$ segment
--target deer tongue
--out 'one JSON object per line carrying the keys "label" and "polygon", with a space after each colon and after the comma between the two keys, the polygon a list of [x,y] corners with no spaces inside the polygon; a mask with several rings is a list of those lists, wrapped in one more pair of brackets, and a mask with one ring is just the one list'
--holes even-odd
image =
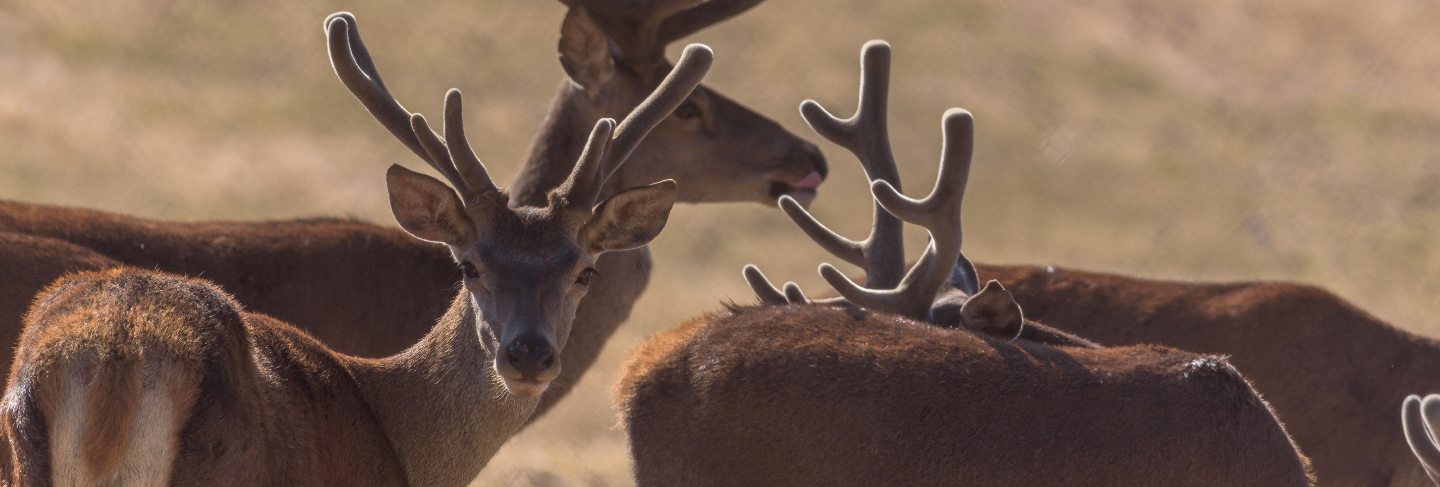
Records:
{"label": "deer tongue", "polygon": [[814,189],[821,185],[823,178],[818,171],[811,171],[809,174],[798,180],[787,183],[789,185],[795,188],[802,189]]}

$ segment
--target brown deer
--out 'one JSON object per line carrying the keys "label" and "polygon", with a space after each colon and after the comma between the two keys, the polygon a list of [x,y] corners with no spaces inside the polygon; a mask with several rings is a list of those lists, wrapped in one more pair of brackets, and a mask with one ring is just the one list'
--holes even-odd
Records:
{"label": "brown deer", "polygon": [[1196,283],[1152,280],[1050,267],[978,265],[979,276],[1004,281],[1029,316],[1107,345],[1152,343],[1200,353],[1225,354],[1260,390],[1315,466],[1318,479],[1326,485],[1429,485],[1424,471],[1415,464],[1402,432],[1394,428],[1393,404],[1415,390],[1440,390],[1435,371],[1440,369],[1440,342],[1398,329],[1325,290],[1309,285],[1277,282]]}
{"label": "brown deer", "polygon": [[[460,280],[444,250],[415,240],[396,229],[342,219],[247,222],[180,223],[137,218],[99,211],[0,201],[0,231],[31,235],[55,246],[4,270],[51,277],[45,280],[7,280],[0,285],[0,341],[14,343],[20,332],[23,308],[46,282],[73,268],[73,260],[90,257],[214,280],[252,310],[269,314],[302,328],[338,351],[374,358],[399,352],[428,332],[428,322],[448,309],[447,291]],[[527,161],[510,189],[512,205],[544,205],[548,191],[568,176],[593,124],[602,117],[618,118],[636,106],[670,69],[662,54],[667,43],[747,10],[759,1],[714,0],[694,6],[694,2],[661,2],[572,6],[563,24],[559,49],[567,73]],[[781,194],[809,201],[828,170],[816,146],[793,135],[772,121],[702,85],[638,147],[627,164],[615,170],[599,195],[607,196],[622,188],[669,177],[679,183],[678,201],[692,203],[751,201],[770,204]],[[646,285],[652,264],[647,249],[603,255],[598,265],[600,286],[582,301],[565,371],[546,399],[542,411],[559,398],[597,358],[606,340],[626,317]],[[335,69],[348,86],[383,95],[384,87],[348,13],[328,18],[325,25]],[[381,107],[375,115],[406,139],[408,113]],[[12,349],[0,346],[0,361],[9,365]],[[29,248],[1,260],[32,253]],[[380,90],[365,88],[372,78]],[[424,149],[408,141],[417,154]]]}
{"label": "brown deer", "polygon": [[[883,211],[928,229],[932,241],[919,261],[903,274],[903,258],[877,251],[876,231],[867,242],[845,246],[791,203],[784,206],[821,246],[863,266],[868,275],[883,265],[894,266],[885,274],[903,276],[895,288],[862,288],[826,264],[820,273],[843,298],[809,303],[796,286],[774,289],[752,265],[744,273],[764,303],[705,316],[644,342],[627,364],[618,392],[639,485],[1309,485],[1307,464],[1263,400],[1225,359],[1152,346],[1103,348],[1086,343],[1049,345],[1022,338],[1012,341],[924,322],[938,314],[931,302],[960,257],[961,231],[960,209],[970,162],[974,123],[967,112],[952,109],[943,118],[945,141],[938,180],[929,196],[918,200],[903,197],[889,180],[873,180],[872,193]],[[887,79],[889,47],[873,41],[863,49],[861,115],[844,122],[829,116],[807,101],[804,116],[820,133],[851,148],[876,147],[884,119],[865,117],[867,107],[884,106],[876,89]],[[965,329],[1014,330],[1024,321],[1019,308],[992,282],[977,294],[966,296],[958,313]],[[870,175],[894,165],[882,151],[854,151]]]}
{"label": "brown deer", "polygon": [[1415,395],[1407,396],[1402,405],[1402,427],[1405,439],[1424,472],[1426,478],[1410,478],[1403,482],[1393,482],[1388,485],[1440,485],[1440,438],[1440,399],[1440,394],[1430,394],[1423,398]]}
{"label": "brown deer", "polygon": [[666,180],[600,197],[600,189],[645,135],[686,99],[711,65],[710,49],[692,44],[653,94],[617,125],[611,118],[597,122],[570,175],[549,193],[544,206],[511,206],[508,192],[496,186],[464,137],[459,90],[446,94],[443,141],[419,114],[410,116],[411,136],[424,149],[424,158],[449,184],[395,165],[386,173],[391,206],[400,227],[421,241],[444,244],[461,270],[463,286],[446,312],[419,343],[392,357],[364,359],[334,351],[292,326],[268,316],[246,312],[222,290],[207,281],[125,267],[70,275],[43,291],[31,309],[1,411],[11,483],[29,485],[462,485],[472,480],[504,441],[525,424],[558,373],[580,298],[602,283],[594,279],[597,256],[643,246],[662,231],[677,194],[676,182]]}

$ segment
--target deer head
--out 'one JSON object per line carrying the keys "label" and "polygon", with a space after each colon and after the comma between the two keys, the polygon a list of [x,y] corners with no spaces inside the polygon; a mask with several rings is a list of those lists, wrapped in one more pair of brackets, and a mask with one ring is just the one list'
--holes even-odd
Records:
{"label": "deer head", "polygon": [[[858,285],[830,264],[820,264],[819,272],[841,297],[812,301],[794,282],[787,282],[782,290],[774,287],[755,265],[747,265],[742,273],[762,302],[772,304],[833,303],[845,301],[874,310],[893,313],[946,326],[963,326],[1012,339],[1020,333],[1024,321],[1019,306],[998,282],[992,281],[980,290],[972,266],[961,252],[962,235],[961,206],[968,181],[974,142],[973,116],[959,108],[948,110],[941,119],[944,139],[938,178],[929,195],[917,200],[901,194],[898,170],[889,145],[887,123],[887,98],[891,54],[888,43],[872,40],[862,47],[860,97],[856,114],[844,119],[834,116],[812,99],[801,103],[801,115],[820,135],[854,153],[870,180],[875,206],[871,234],[862,241],[852,241],[828,229],[791,197],[780,196],[778,204],[805,233],[830,253],[866,270],[866,286]],[[924,254],[906,271],[901,221],[921,225],[928,230],[931,239]],[[936,293],[953,279],[958,290],[937,301]]]}
{"label": "deer head", "polygon": [[[619,188],[670,177],[680,182],[679,200],[687,202],[753,201],[770,204],[784,194],[808,205],[827,173],[826,161],[814,145],[796,137],[771,120],[704,86],[697,88],[667,120],[662,121],[612,185]],[[562,25],[558,47],[560,60],[571,82],[562,93],[560,102],[586,120],[624,113],[654,87],[671,68],[663,55],[667,44],[738,14],[758,4],[760,0],[741,0],[626,2],[583,0],[562,0],[569,8]]]}
{"label": "deer head", "polygon": [[538,396],[560,372],[560,359],[579,300],[585,295],[599,254],[642,247],[659,234],[677,197],[676,183],[670,179],[624,190],[600,200],[600,190],[650,130],[686,99],[708,70],[713,56],[704,45],[689,45],[670,75],[618,125],[611,119],[601,119],[592,129],[582,152],[565,181],[549,192],[546,205],[510,207],[508,191],[495,185],[468,142],[464,132],[460,92],[452,89],[445,98],[443,138],[432,130],[424,116],[409,113],[388,93],[353,32],[354,17],[341,13],[327,20],[332,60],[345,83],[385,126],[447,180],[448,184],[394,164],[386,174],[392,210],[401,227],[416,238],[445,245],[457,262],[482,345],[495,356],[495,369],[509,391],[524,396]]}

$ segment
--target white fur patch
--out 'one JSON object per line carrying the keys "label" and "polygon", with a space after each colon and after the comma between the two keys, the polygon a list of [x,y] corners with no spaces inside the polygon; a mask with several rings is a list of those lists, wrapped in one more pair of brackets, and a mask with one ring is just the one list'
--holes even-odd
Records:
{"label": "white fur patch", "polygon": [[57,487],[84,486],[91,476],[83,460],[83,442],[81,429],[85,421],[84,409],[86,388],[78,373],[73,372],[65,375],[66,384],[50,425],[50,453],[53,484]]}
{"label": "white fur patch", "polygon": [[87,413],[84,408],[89,390],[76,375],[68,382],[51,433],[51,458],[54,484],[58,487],[101,485],[110,486],[153,486],[168,485],[176,457],[181,411],[175,411],[174,395],[183,392],[170,390],[177,381],[167,380],[174,371],[166,371],[164,367],[147,367],[129,443],[125,448],[114,472],[90,472],[83,459],[83,433],[82,429]]}

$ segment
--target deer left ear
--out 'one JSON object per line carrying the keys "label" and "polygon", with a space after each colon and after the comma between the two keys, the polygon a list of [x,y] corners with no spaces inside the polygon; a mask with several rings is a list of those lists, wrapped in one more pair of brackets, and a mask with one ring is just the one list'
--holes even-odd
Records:
{"label": "deer left ear", "polygon": [[613,195],[596,207],[592,215],[580,230],[579,236],[582,246],[594,254],[612,251],[630,250],[645,245],[658,236],[667,223],[669,214],[676,200],[677,186],[673,180],[665,180],[647,186],[632,188]]}
{"label": "deer left ear", "polygon": [[1013,339],[1019,336],[1024,326],[1023,312],[1011,293],[995,280],[990,280],[981,290],[962,305],[960,313],[962,322],[965,327],[1002,339]]}

